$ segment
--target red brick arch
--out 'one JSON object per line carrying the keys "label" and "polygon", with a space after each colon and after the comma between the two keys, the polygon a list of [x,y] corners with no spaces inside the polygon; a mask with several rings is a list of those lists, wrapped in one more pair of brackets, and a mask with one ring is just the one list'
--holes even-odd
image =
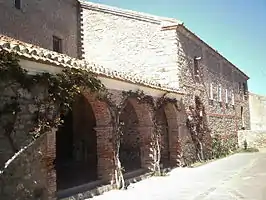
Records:
{"label": "red brick arch", "polygon": [[178,116],[178,112],[174,104],[170,103],[169,103],[164,106],[164,108],[165,114],[167,119],[168,127],[173,129],[177,129],[178,127],[178,121],[179,117]]}
{"label": "red brick arch", "polygon": [[141,127],[152,127],[153,125],[152,116],[153,112],[151,108],[148,104],[143,103],[139,103],[137,99],[135,98],[129,98],[125,101],[127,101],[133,106],[138,118],[140,128]]}
{"label": "red brick arch", "polygon": [[179,132],[179,123],[180,117],[177,110],[176,106],[172,103],[169,103],[165,105],[164,110],[167,120],[168,126],[169,142],[170,160],[170,164],[173,166],[175,166],[179,164],[180,149]]}
{"label": "red brick arch", "polygon": [[91,106],[96,119],[96,127],[100,127],[109,126],[111,125],[112,119],[108,104],[106,102],[98,100],[95,95],[96,94],[88,93],[88,92],[83,94],[88,101],[88,102]]}
{"label": "red brick arch", "polygon": [[131,104],[135,111],[138,120],[137,129],[139,133],[140,143],[141,164],[141,168],[149,169],[152,161],[150,157],[151,152],[151,140],[153,132],[153,126],[154,128],[153,121],[153,111],[151,107],[146,103],[139,103],[137,99],[135,98],[131,98],[131,97],[126,100],[126,102]]}
{"label": "red brick arch", "polygon": [[[111,120],[112,120],[111,116],[110,111],[106,102],[101,101],[97,100],[95,94],[87,92],[83,92],[82,94],[88,102],[92,108],[94,116],[95,116],[96,124],[95,130],[97,134],[97,143],[102,145],[97,145],[98,165],[98,175],[101,179],[109,181],[114,167],[112,151],[113,153],[113,145],[111,144],[112,132]],[[56,129],[46,134],[46,138],[47,142],[44,156],[44,160],[46,160],[47,166],[53,166],[51,167],[47,167],[47,177],[48,191],[48,195],[52,197],[56,192],[56,172],[54,166],[54,162],[56,158]]]}

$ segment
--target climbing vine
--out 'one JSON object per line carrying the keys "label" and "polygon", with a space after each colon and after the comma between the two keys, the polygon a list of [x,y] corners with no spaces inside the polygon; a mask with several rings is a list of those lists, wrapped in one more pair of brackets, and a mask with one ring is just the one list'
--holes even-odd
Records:
{"label": "climbing vine", "polygon": [[107,94],[101,97],[105,102],[109,105],[111,113],[113,125],[113,139],[114,151],[115,173],[115,177],[116,187],[120,189],[124,189],[126,187],[123,175],[123,167],[120,161],[119,154],[121,142],[122,137],[124,133],[123,132],[124,123],[120,119],[121,115],[127,104],[127,100],[130,98],[134,98],[137,99],[138,103],[142,104],[142,103],[146,104],[150,106],[154,112],[153,113],[152,119],[154,127],[154,131],[151,138],[152,142],[151,143],[153,158],[152,169],[153,173],[157,175],[161,175],[160,163],[161,155],[161,145],[160,141],[161,135],[161,131],[162,131],[158,125],[158,122],[156,118],[156,111],[164,106],[169,103],[176,105],[177,100],[166,97],[166,93],[161,98],[155,99],[151,96],[146,94],[141,90],[134,91],[130,90],[131,91],[122,91],[122,99],[119,103],[115,103],[111,98],[111,94]]}
{"label": "climbing vine", "polygon": [[[30,133],[34,141],[41,135],[52,129],[57,127],[62,121],[60,117],[68,112],[72,108],[72,104],[77,96],[84,90],[88,90],[92,92],[105,92],[105,87],[92,73],[84,69],[70,68],[66,68],[62,69],[61,73],[54,74],[46,73],[47,72],[30,75],[27,70],[20,67],[18,57],[14,54],[0,49],[0,91],[2,98],[0,108],[0,115],[1,121],[7,121],[4,126],[5,135],[8,139],[15,155],[20,149],[15,145],[11,136],[14,131],[15,133],[15,125],[17,116],[21,109],[20,106],[20,99],[27,98],[24,94],[29,94],[34,99],[34,103],[37,107],[34,116],[35,125]],[[33,90],[36,86],[40,88],[44,88],[44,94],[42,99],[37,95],[33,94]],[[6,96],[4,92],[6,88],[9,89],[13,89],[14,95]],[[7,120],[9,116],[13,116],[11,120]]]}
{"label": "climbing vine", "polygon": [[[105,101],[109,106],[112,118],[113,128],[113,133],[112,142],[114,146],[114,161],[116,166],[114,175],[117,188],[125,188],[125,182],[123,176],[123,169],[119,157],[120,144],[124,125],[120,118],[121,114],[125,108],[129,98],[136,98],[139,103],[144,103],[150,105],[154,112],[152,118],[154,126],[154,131],[152,135],[151,142],[153,153],[152,171],[156,174],[161,174],[160,168],[161,150],[161,146],[160,139],[162,134],[155,115],[157,110],[169,103],[176,105],[176,99],[167,98],[165,93],[162,97],[156,99],[140,90],[134,91],[124,91],[122,94],[122,100],[118,103],[113,101],[110,93],[108,93],[104,86],[93,74],[86,70],[74,68],[64,68],[61,72],[56,74],[44,73],[31,74],[26,70],[20,67],[18,58],[14,54],[1,50],[0,53],[0,90],[3,95],[5,88],[13,88],[14,95],[7,97],[0,96],[0,98],[5,99],[4,103],[0,104],[0,115],[1,121],[8,116],[12,116],[11,120],[5,124],[5,136],[7,137],[14,152],[14,159],[23,151],[29,147],[39,137],[62,123],[61,116],[66,114],[72,108],[72,104],[76,98],[82,91],[87,90],[98,93],[98,98]],[[35,125],[29,133],[32,139],[27,146],[22,148],[17,146],[13,141],[12,136],[15,131],[15,125],[18,116],[21,110],[21,104],[20,100],[27,97],[27,93],[34,101],[36,108],[33,119]],[[34,93],[34,87],[43,88],[43,93],[42,97]],[[5,169],[9,166],[5,164]]]}
{"label": "climbing vine", "polygon": [[210,131],[207,124],[205,109],[203,104],[199,96],[195,96],[195,107],[193,106],[189,106],[189,107],[191,114],[188,118],[187,122],[187,126],[190,131],[192,139],[194,143],[198,160],[202,162],[202,161],[210,158],[210,152],[209,154],[211,142],[207,140],[211,140]]}

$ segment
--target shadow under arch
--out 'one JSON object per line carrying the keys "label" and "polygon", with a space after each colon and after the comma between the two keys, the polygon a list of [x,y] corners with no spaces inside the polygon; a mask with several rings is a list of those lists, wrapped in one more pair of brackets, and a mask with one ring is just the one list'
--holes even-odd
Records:
{"label": "shadow under arch", "polygon": [[176,105],[175,105],[172,103],[167,103],[163,108],[167,122],[168,130],[167,128],[168,134],[167,138],[168,140],[168,147],[169,155],[168,153],[169,158],[168,158],[170,163],[168,164],[171,166],[177,166],[180,164],[180,160],[181,148],[179,134],[179,124],[183,123],[182,122],[182,116],[178,110],[177,109]]}
{"label": "shadow under arch", "polygon": [[160,144],[161,148],[160,149],[161,155],[160,162],[160,166],[163,168],[169,167],[170,163],[170,150],[169,145],[170,141],[169,134],[169,130],[167,118],[166,116],[164,107],[160,107],[156,112],[155,114],[156,118],[157,128],[160,129]]}
{"label": "shadow under arch", "polygon": [[89,182],[98,180],[99,178],[98,162],[99,156],[98,150],[97,133],[95,129],[100,126],[106,126],[110,124],[111,120],[110,113],[107,106],[104,102],[99,101],[91,94],[85,92],[82,94],[77,96],[77,97],[72,105],[72,109],[64,116],[61,118],[65,121],[58,129],[56,136],[56,160],[55,165],[57,180],[57,190],[62,190],[85,184]]}
{"label": "shadow under arch", "polygon": [[153,127],[152,116],[151,110],[147,104],[143,103],[139,103],[136,98],[130,98],[125,100],[125,106],[120,116],[120,122],[124,122],[123,130],[123,134],[121,138],[121,143],[119,153],[120,160],[123,168],[125,169],[125,173],[134,171],[145,167],[146,154],[144,153],[146,148],[148,144],[145,144],[146,138],[150,137],[150,133],[146,131],[150,128]]}

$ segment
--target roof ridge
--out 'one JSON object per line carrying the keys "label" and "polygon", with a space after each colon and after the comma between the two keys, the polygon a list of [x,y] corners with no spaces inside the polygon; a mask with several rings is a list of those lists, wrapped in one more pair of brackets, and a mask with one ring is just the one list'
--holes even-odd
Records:
{"label": "roof ridge", "polygon": [[151,88],[158,89],[170,92],[177,93],[181,93],[178,88],[171,88],[167,85],[163,85],[155,81],[145,77],[127,72],[118,71],[88,62],[83,59],[79,59],[71,57],[67,55],[59,53],[28,43],[0,34],[0,51],[2,49],[11,52],[15,53],[20,56],[37,61],[41,61],[58,66],[68,67],[81,68],[89,71],[95,74],[100,75],[111,78],[117,79],[123,81],[150,87]]}
{"label": "roof ridge", "polygon": [[176,25],[182,23],[182,22],[174,18],[164,17],[142,12],[140,12],[128,9],[116,7],[98,3],[91,2],[84,0],[78,0],[81,5],[86,7],[94,10],[98,10],[108,12],[114,14],[122,15],[122,16],[145,20],[146,21],[148,21],[156,23],[168,23],[168,25]]}

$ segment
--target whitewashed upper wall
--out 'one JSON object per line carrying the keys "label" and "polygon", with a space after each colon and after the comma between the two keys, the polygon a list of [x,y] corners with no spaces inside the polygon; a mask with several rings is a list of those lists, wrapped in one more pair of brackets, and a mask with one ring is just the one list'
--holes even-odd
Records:
{"label": "whitewashed upper wall", "polygon": [[83,56],[86,60],[91,61],[110,68],[142,75],[157,80],[163,84],[167,84],[172,87],[178,88],[177,46],[176,37],[176,33],[174,30],[162,31],[162,26],[164,26],[164,22],[158,18],[149,16],[131,11],[113,8],[97,4],[85,3],[87,5],[82,5],[81,12],[83,36]]}

